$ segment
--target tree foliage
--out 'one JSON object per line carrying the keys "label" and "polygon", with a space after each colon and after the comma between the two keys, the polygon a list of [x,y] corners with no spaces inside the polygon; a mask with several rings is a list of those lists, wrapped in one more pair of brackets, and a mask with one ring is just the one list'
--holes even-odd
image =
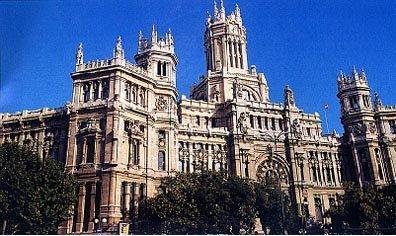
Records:
{"label": "tree foliage", "polygon": [[300,219],[301,219],[298,215],[298,210],[294,203],[293,205],[290,198],[278,185],[271,183],[260,183],[256,185],[256,204],[258,212],[259,217],[264,227],[268,227],[270,230],[269,234],[282,234],[286,233],[293,234],[298,234],[298,230],[301,228]]}
{"label": "tree foliage", "polygon": [[374,186],[367,186],[360,188],[353,184],[349,183],[345,185],[345,194],[340,197],[340,203],[336,206],[332,206],[326,214],[327,216],[331,217],[331,225],[334,232],[339,233],[352,233],[367,234],[390,233],[396,233],[395,229],[396,225],[396,190],[395,186],[390,186],[382,188],[378,188]]}
{"label": "tree foliage", "polygon": [[165,178],[161,187],[163,191],[155,197],[147,200],[140,206],[138,223],[139,233],[150,234],[229,234],[252,233],[254,228],[254,222],[256,215],[254,186],[248,181],[238,177],[228,177],[223,173],[205,172],[190,174],[180,173],[173,177]]}
{"label": "tree foliage", "polygon": [[5,224],[5,234],[55,234],[59,225],[66,217],[70,215],[70,206],[76,201],[76,184],[72,176],[68,174],[61,164],[52,159],[47,159],[41,160],[38,155],[27,149],[14,144],[7,143],[0,146],[0,224],[2,229]]}

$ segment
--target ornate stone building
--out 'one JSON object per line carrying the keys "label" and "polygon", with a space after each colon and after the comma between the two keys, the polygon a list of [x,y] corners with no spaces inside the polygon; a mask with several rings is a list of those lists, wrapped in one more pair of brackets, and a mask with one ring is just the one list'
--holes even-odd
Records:
{"label": "ornate stone building", "polygon": [[321,221],[325,210],[337,202],[337,194],[342,194],[341,181],[346,180],[355,180],[362,184],[372,182],[379,185],[395,183],[396,108],[383,106],[377,96],[373,107],[365,74],[354,71],[351,78],[341,74],[338,79],[339,90],[345,134],[342,138],[335,134],[323,135],[319,113],[308,114],[298,107],[292,89],[285,86],[283,103],[275,103],[269,100],[269,87],[263,73],[259,73],[254,65],[250,66],[248,61],[246,32],[238,5],[228,16],[222,2],[218,8],[215,3],[213,16],[208,14],[204,39],[207,72],[192,89],[189,99],[182,95],[179,100],[176,85],[176,68],[178,61],[175,51],[173,35],[169,30],[164,37],[159,37],[154,26],[148,39],[139,32],[137,53],[134,57],[135,63],[126,60],[121,38],[117,38],[112,57],[104,60],[85,61],[82,44],[77,47],[75,71],[71,75],[73,86],[73,100],[62,108],[25,111],[13,114],[0,113],[0,142],[14,141],[33,149],[43,158],[54,158],[64,163],[67,169],[77,177],[79,184],[79,197],[74,208],[74,215],[60,226],[61,234],[94,232],[94,219],[107,219],[100,227],[106,231],[117,231],[119,222],[130,222],[136,215],[139,200],[146,196],[155,196],[162,177],[179,172],[195,172],[203,169],[216,170],[225,170],[231,175],[236,175],[258,181],[276,180],[298,205],[300,210]]}

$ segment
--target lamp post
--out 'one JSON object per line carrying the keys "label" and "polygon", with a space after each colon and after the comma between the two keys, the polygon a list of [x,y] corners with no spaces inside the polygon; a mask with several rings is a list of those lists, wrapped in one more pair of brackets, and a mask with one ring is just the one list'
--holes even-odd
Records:
{"label": "lamp post", "polygon": [[95,231],[96,233],[100,233],[102,232],[102,228],[103,224],[106,224],[107,222],[107,218],[103,217],[105,218],[98,219],[100,218],[95,218],[94,221],[94,225]]}

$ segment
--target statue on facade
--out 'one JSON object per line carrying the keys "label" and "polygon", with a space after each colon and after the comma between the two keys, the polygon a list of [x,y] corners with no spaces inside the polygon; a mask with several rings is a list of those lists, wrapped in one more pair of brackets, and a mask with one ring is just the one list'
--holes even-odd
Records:
{"label": "statue on facade", "polygon": [[247,134],[248,129],[247,120],[247,116],[246,112],[242,112],[239,118],[238,119],[237,127],[238,127],[242,135],[243,134]]}
{"label": "statue on facade", "polygon": [[292,125],[291,124],[292,131],[294,135],[297,139],[300,139],[302,136],[302,131],[300,123],[298,119],[294,119]]}
{"label": "statue on facade", "polygon": [[284,90],[284,102],[286,107],[286,105],[291,106],[295,106],[295,103],[294,96],[293,92],[287,84]]}
{"label": "statue on facade", "polygon": [[76,57],[76,65],[82,65],[83,63],[83,48],[82,43],[79,43],[77,50]]}

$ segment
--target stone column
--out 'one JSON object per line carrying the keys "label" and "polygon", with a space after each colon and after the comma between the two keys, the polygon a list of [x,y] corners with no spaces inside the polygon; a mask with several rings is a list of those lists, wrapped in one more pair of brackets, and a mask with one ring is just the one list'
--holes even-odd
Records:
{"label": "stone column", "polygon": [[86,189],[84,181],[82,184],[81,182],[79,187],[78,204],[78,210],[76,224],[76,231],[77,233],[82,232],[84,217],[85,201]]}
{"label": "stone column", "polygon": [[91,194],[90,205],[90,215],[89,219],[88,232],[93,232],[94,230],[94,220],[96,216],[95,215],[95,208],[96,198],[96,182],[92,182],[91,185],[91,191],[90,196]]}

